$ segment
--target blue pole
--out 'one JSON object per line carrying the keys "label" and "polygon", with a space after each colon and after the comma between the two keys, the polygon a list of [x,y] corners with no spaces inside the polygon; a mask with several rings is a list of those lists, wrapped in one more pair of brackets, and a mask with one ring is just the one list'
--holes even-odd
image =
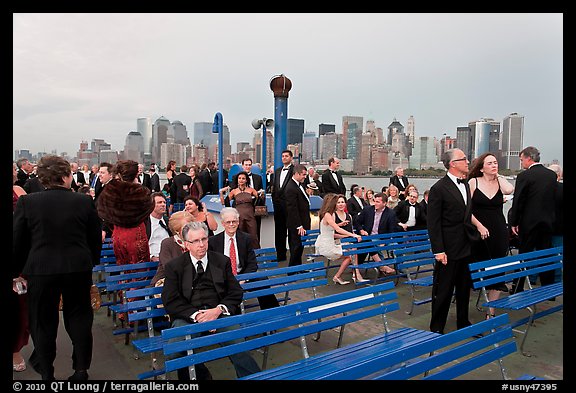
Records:
{"label": "blue pole", "polygon": [[287,108],[288,101],[287,97],[275,97],[275,105],[274,146],[274,168],[276,169],[282,167],[282,151],[287,148]]}
{"label": "blue pole", "polygon": [[215,114],[212,132],[214,133],[218,133],[218,179],[219,189],[223,188],[224,183],[223,174],[223,120],[222,115],[219,111]]}
{"label": "blue pole", "polygon": [[267,143],[267,134],[265,122],[264,120],[263,123],[262,147],[263,152],[262,153],[262,175],[263,189],[266,190],[266,183],[267,165],[266,161]]}

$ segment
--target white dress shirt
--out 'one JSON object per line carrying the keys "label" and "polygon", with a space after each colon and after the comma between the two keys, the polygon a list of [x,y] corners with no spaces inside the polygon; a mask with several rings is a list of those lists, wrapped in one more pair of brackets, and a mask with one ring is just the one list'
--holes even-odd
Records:
{"label": "white dress shirt", "polygon": [[462,183],[458,183],[458,178],[449,172],[447,173],[449,177],[454,183],[458,188],[463,198],[464,203],[467,204],[467,197],[465,184]]}
{"label": "white dress shirt", "polygon": [[168,233],[160,224],[160,220],[150,215],[151,230],[150,239],[149,238],[150,257],[159,257],[160,248],[162,240],[169,237]]}

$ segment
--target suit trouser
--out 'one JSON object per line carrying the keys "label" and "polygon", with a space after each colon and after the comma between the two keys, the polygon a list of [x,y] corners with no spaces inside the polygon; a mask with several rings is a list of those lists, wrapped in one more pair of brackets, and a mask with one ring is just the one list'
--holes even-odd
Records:
{"label": "suit trouser", "polygon": [[34,350],[43,378],[53,376],[54,372],[53,363],[56,357],[56,342],[59,320],[59,306],[60,296],[62,294],[64,326],[72,342],[73,349],[72,356],[74,370],[88,370],[91,364],[93,343],[92,331],[93,317],[93,311],[91,305],[90,289],[92,284],[92,271],[74,273],[47,275],[29,275],[28,280],[28,298],[30,331],[34,346]]}
{"label": "suit trouser", "polygon": [[[253,358],[249,352],[242,352],[229,356],[229,358],[233,364],[238,378],[240,378],[261,371],[261,369]],[[211,375],[206,366],[202,363],[197,363],[194,367],[196,374],[196,379],[199,380],[211,379]],[[178,380],[190,380],[189,369],[187,368],[182,368],[177,370]],[[190,322],[180,319],[175,319],[172,323],[171,327],[176,327],[189,325]],[[167,355],[167,359],[174,359],[182,356],[186,356],[186,352],[177,354]],[[230,341],[225,344],[220,344],[221,346],[244,342],[241,338],[236,340]],[[191,339],[207,334],[209,333],[197,333],[195,334],[191,334]],[[234,329],[232,327],[228,327],[217,330],[220,332]],[[170,342],[183,341],[182,337],[174,339],[170,339]]]}
{"label": "suit trouser", "polygon": [[432,302],[432,312],[430,324],[430,331],[435,332],[444,333],[446,323],[454,290],[455,289],[457,314],[457,329],[463,328],[470,325],[468,316],[471,282],[471,278],[469,268],[471,257],[467,257],[459,259],[451,259],[448,256],[448,263],[444,265],[436,260],[433,275]]}
{"label": "suit trouser", "polygon": [[290,258],[288,266],[302,265],[302,257],[304,248],[302,244],[301,237],[298,232],[298,229],[288,228],[288,241],[290,252]]}
{"label": "suit trouser", "polygon": [[[539,228],[537,227],[524,234],[521,227],[519,234],[520,238],[519,253],[523,253],[550,248],[552,247],[552,234],[550,230]],[[555,277],[555,271],[548,271],[539,273],[540,281],[542,286],[554,283]],[[523,291],[526,277],[521,277],[513,281],[513,293],[521,292]]]}
{"label": "suit trouser", "polygon": [[286,211],[284,206],[280,203],[273,203],[274,211],[274,216],[275,238],[275,246],[277,254],[278,260],[281,261],[286,260],[286,253],[287,255],[286,244],[287,227],[286,218]]}

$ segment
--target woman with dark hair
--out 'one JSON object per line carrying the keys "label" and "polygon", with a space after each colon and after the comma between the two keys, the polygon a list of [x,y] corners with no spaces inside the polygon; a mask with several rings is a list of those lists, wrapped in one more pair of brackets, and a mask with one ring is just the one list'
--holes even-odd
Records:
{"label": "woman with dark hair", "polygon": [[117,162],[113,170],[115,177],[103,189],[97,200],[97,207],[99,215],[112,230],[112,238],[114,251],[118,265],[139,263],[151,260],[144,220],[150,215],[154,208],[154,202],[150,196],[150,190],[139,183],[136,178],[138,171],[138,162],[131,160],[122,160]]}
{"label": "woman with dark hair", "polygon": [[[319,212],[320,226],[320,233],[317,238],[315,244],[315,253],[323,256],[332,261],[342,259],[340,266],[337,272],[333,277],[333,282],[342,285],[349,284],[349,281],[345,281],[341,279],[341,275],[351,262],[351,257],[347,256],[343,257],[342,245],[336,244],[335,239],[336,234],[344,235],[346,237],[354,237],[360,242],[362,237],[344,229],[335,222],[336,205],[341,195],[332,193],[329,193],[324,196],[322,205]],[[345,206],[345,197],[344,204]]]}
{"label": "woman with dark hair", "polygon": [[[468,175],[471,199],[472,222],[480,234],[481,239],[472,244],[472,254],[475,261],[479,261],[507,256],[509,248],[509,233],[505,217],[503,213],[504,195],[511,195],[514,191],[514,186],[503,177],[498,174],[498,161],[493,153],[487,152],[478,157],[473,161]],[[502,283],[488,286],[488,297],[490,301],[498,299],[502,291],[507,292],[508,288]],[[495,310],[491,307],[486,315],[487,319],[494,315]]]}
{"label": "woman with dark hair", "polygon": [[[170,160],[167,165],[166,170],[166,172],[167,184],[169,192],[170,192],[173,180],[173,179],[176,175],[175,168],[176,170],[176,163],[174,160]],[[168,215],[171,215],[173,210],[173,203],[176,201],[175,196],[170,193],[170,198],[171,204],[170,202],[169,206],[167,202],[167,207]]]}
{"label": "woman with dark hair", "polygon": [[198,175],[199,170],[197,166],[191,166],[189,170],[189,175],[191,178],[191,182],[189,187],[189,191],[190,195],[198,199],[200,199],[203,197],[204,193],[200,179]]}
{"label": "woman with dark hair", "polygon": [[41,192],[19,196],[13,218],[13,257],[10,269],[13,278],[21,274],[27,278],[27,289],[30,332],[34,345],[34,351],[30,359],[31,366],[40,373],[43,380],[54,380],[54,361],[56,357],[56,345],[59,321],[59,304],[62,297],[64,325],[73,345],[72,356],[74,373],[69,379],[86,381],[92,358],[93,339],[92,335],[93,311],[91,303],[92,269],[99,261],[102,244],[101,223],[92,199],[71,190],[73,178],[69,162],[59,156],[47,155],[39,160],[37,174],[40,181],[47,189]]}
{"label": "woman with dark hair", "polygon": [[214,236],[214,231],[218,228],[218,224],[214,217],[211,213],[207,211],[206,205],[197,198],[189,195],[184,198],[184,210],[191,214],[193,217],[193,221],[198,222],[204,222],[208,228],[209,236]]}
{"label": "woman with dark hair", "polygon": [[259,196],[257,191],[250,186],[250,179],[246,171],[240,171],[237,176],[237,187],[231,190],[229,186],[220,190],[220,198],[222,205],[225,205],[225,201],[224,192],[229,192],[228,196],[229,200],[234,202],[233,205],[238,211],[240,215],[240,219],[239,230],[249,233],[252,237],[252,245],[254,249],[260,248],[257,232],[257,224],[255,214],[255,206],[257,199]]}

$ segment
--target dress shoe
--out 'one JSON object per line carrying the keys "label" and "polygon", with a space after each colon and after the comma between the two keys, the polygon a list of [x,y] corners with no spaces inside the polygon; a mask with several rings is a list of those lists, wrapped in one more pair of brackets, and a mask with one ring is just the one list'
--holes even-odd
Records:
{"label": "dress shoe", "polygon": [[369,279],[361,278],[352,277],[352,278],[355,283],[359,283],[371,281]]}
{"label": "dress shoe", "polygon": [[76,370],[73,375],[72,375],[67,379],[70,380],[83,381],[88,380],[89,376],[86,370]]}
{"label": "dress shoe", "polygon": [[338,277],[333,277],[333,282],[340,285],[345,285],[350,283],[349,281],[345,281],[341,279]]}
{"label": "dress shoe", "polygon": [[13,361],[13,371],[20,372],[25,371],[26,369],[26,365],[25,360],[23,360],[19,363],[14,363]]}

